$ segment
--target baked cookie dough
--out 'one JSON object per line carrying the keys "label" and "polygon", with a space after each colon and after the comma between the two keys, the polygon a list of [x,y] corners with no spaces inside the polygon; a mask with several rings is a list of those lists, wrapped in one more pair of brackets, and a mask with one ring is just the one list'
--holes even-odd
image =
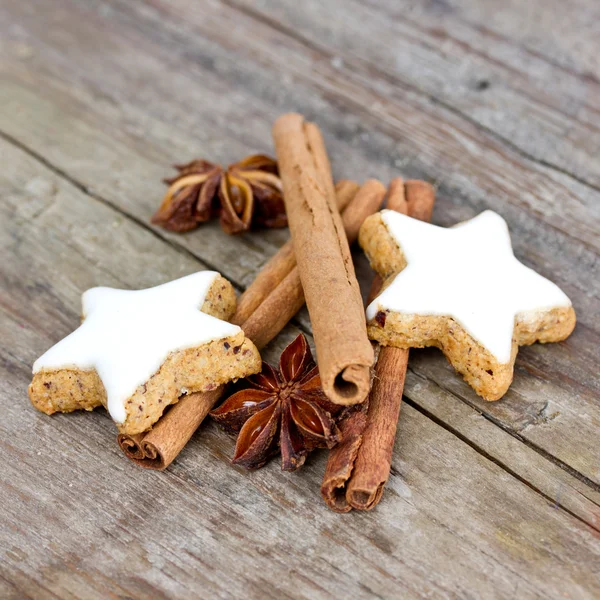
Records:
{"label": "baked cookie dough", "polygon": [[480,396],[487,400],[497,400],[503,396],[512,382],[515,359],[519,345],[562,341],[572,332],[576,321],[575,312],[569,299],[557,286],[514,258],[507,223],[494,211],[486,211],[471,220],[446,229],[418,221],[394,211],[385,210],[368,218],[360,229],[359,242],[374,268],[384,279],[383,292],[367,307],[368,336],[381,344],[402,348],[436,346],[444,352],[450,362]]}
{"label": "baked cookie dough", "polygon": [[83,319],[80,327],[49,350],[35,362],[29,396],[34,406],[44,413],[67,412],[79,409],[92,410],[100,405],[106,407],[121,433],[134,434],[146,431],[160,418],[166,408],[184,394],[211,390],[224,383],[259,372],[261,368],[260,353],[239,327],[226,322],[234,313],[236,304],[235,293],[230,283],[216,272],[203,271],[148,290],[133,291],[108,288],[94,288],[84,293],[82,299]]}

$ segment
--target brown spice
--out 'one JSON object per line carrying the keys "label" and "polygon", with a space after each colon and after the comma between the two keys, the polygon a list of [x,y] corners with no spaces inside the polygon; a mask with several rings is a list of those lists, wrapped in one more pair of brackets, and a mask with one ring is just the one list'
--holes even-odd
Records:
{"label": "brown spice", "polygon": [[[353,508],[361,510],[372,510],[380,500],[390,473],[392,455],[401,403],[408,358],[408,350],[391,347],[381,347],[375,368],[374,384],[368,399],[364,417],[354,416],[353,421],[346,426],[340,424],[343,435],[348,428],[348,437],[330,453],[321,489],[322,496],[329,507],[338,512],[348,512]],[[427,219],[431,217],[435,196],[434,187],[424,182],[409,181],[404,184],[399,178],[391,183],[387,203],[389,209]],[[371,301],[379,292],[383,281],[376,275],[370,294]],[[385,312],[380,312],[377,316],[381,325],[385,325]]]}
{"label": "brown spice", "polygon": [[205,392],[196,392],[183,397],[179,402],[171,406],[150,431],[134,435],[119,434],[117,440],[120,447],[127,457],[140,466],[148,469],[161,470],[165,469],[175,458],[223,393],[223,385],[214,390]]}
{"label": "brown spice", "polygon": [[[248,320],[253,313],[296,266],[296,260],[291,240],[288,240],[264,266],[251,284],[239,298],[236,312],[230,321],[235,324],[241,325]],[[348,180],[340,180],[335,187],[337,208],[342,212],[354,198],[359,190],[359,186],[356,182]]]}
{"label": "brown spice", "polygon": [[306,338],[301,334],[282,352],[278,370],[264,362],[262,372],[245,380],[248,386],[232,395],[218,408],[209,414],[228,431],[238,434],[233,463],[252,469],[262,467],[279,447],[282,458],[282,469],[288,471],[296,470],[303,464],[309,451],[317,447],[332,447],[341,439],[334,418],[343,409],[329,401],[322,390],[318,369],[315,364]]}
{"label": "brown spice", "polygon": [[[240,323],[245,333],[259,348],[265,345],[276,336],[303,305],[305,301],[304,294],[298,269],[295,265],[279,283],[270,278],[270,287],[259,274],[256,280],[261,282],[258,290],[251,293],[251,297],[261,297],[261,303],[244,321]],[[344,229],[350,244],[354,242],[358,234],[359,227],[367,217],[378,210],[385,195],[385,187],[379,182],[375,180],[368,180],[361,187],[344,211],[342,217]],[[343,192],[338,188],[338,205],[340,204],[339,197]],[[267,266],[271,274],[274,270]],[[240,317],[234,316],[233,322]],[[255,286],[253,282],[249,290]]]}
{"label": "brown spice", "polygon": [[284,191],[284,197],[298,270],[311,320],[324,391],[333,402],[344,405],[358,404],[366,399],[370,388],[370,371],[374,358],[373,351],[367,336],[365,318],[362,300],[340,214],[336,205],[330,166],[322,137],[316,125],[306,122],[299,114],[289,114],[278,118],[273,127],[273,134]]}
{"label": "brown spice", "polygon": [[285,227],[287,223],[282,195],[282,187],[276,161],[264,155],[253,155],[229,166],[225,171],[221,166],[205,160],[196,160],[184,165],[175,165],[180,174],[173,178],[164,180],[170,186],[158,210],[152,218],[152,222],[172,231],[181,232],[189,231],[216,216],[220,216],[221,225],[224,231],[231,234],[246,231],[252,226],[263,227]]}

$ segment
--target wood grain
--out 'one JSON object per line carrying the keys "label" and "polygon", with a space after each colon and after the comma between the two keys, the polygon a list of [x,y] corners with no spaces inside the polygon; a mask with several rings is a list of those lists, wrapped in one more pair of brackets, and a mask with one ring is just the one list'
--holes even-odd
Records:
{"label": "wood grain", "polygon": [[421,96],[425,102],[444,106],[529,158],[580,179],[597,188],[600,184],[600,167],[593,157],[597,153],[600,107],[600,70],[596,56],[597,44],[587,23],[598,22],[600,11],[592,2],[570,2],[568,10],[556,0],[526,2],[496,0],[482,4],[473,0],[413,3],[406,0],[349,0],[341,12],[339,3],[310,0],[301,4],[274,0],[230,0],[231,4],[293,36],[310,48],[334,59],[336,69],[343,75],[358,75],[373,90],[392,85],[409,94]]}
{"label": "wood grain", "polygon": [[[495,208],[510,222],[516,254],[528,264],[557,282],[575,301],[579,323],[574,335],[562,345],[522,350],[517,368],[524,393],[514,386],[503,405],[480,404],[467,385],[457,379],[441,357],[434,358],[425,373],[511,431],[597,485],[600,475],[593,439],[600,412],[596,399],[599,392],[595,353],[600,340],[596,318],[600,294],[600,264],[595,250],[599,193],[568,177],[528,160],[449,111],[420,103],[417,98],[393,97],[383,110],[364,111],[378,98],[338,75],[328,62],[313,70],[304,45],[222,4],[209,5],[198,14],[191,6],[181,18],[177,5],[152,7],[114,2],[109,8],[84,7],[64,1],[55,3],[47,19],[78,20],[78,28],[62,27],[59,46],[67,56],[73,46],[79,50],[69,69],[65,69],[52,44],[56,34],[43,27],[43,6],[34,12],[25,5],[11,6],[11,13],[19,11],[33,57],[5,62],[9,77],[0,91],[6,109],[0,117],[0,129],[28,146],[78,182],[144,224],[160,199],[155,183],[165,172],[164,164],[197,154],[199,144],[224,163],[250,151],[263,150],[273,118],[293,102],[309,115],[317,111],[338,176],[361,173],[375,174],[383,181],[398,173],[400,159],[404,174],[439,182],[436,222],[448,225],[472,216],[484,208]],[[246,285],[285,234],[281,232],[225,241],[217,227],[209,226],[201,236],[164,236],[204,259],[236,283]],[[242,62],[229,39],[233,27],[245,41],[247,53]],[[559,405],[551,411],[561,418],[541,421],[536,417],[547,403],[548,394]],[[152,82],[152,94],[138,97],[142,81]],[[60,129],[47,128],[44,115],[61,124]],[[101,38],[112,40],[100,55],[97,50]],[[295,75],[283,88],[280,71]],[[197,136],[192,134],[194,119],[203,124]],[[128,75],[125,64],[136,64],[135,77]],[[254,116],[248,125],[239,120],[248,111]],[[173,102],[173,89],[187,90]],[[24,52],[7,42],[9,53]],[[544,399],[538,400],[537,387],[541,382]],[[315,86],[325,97],[314,96],[310,88]],[[299,322],[309,327],[305,313]],[[243,108],[234,98],[245,98]],[[345,115],[336,107],[345,103]],[[44,99],[36,92],[42,84]],[[580,397],[587,402],[582,412]]]}
{"label": "wood grain", "polygon": [[[597,361],[600,283],[597,37],[591,34],[598,8],[590,0],[510,2],[442,1],[407,5],[393,2],[304,3],[234,0],[191,3],[181,0],[12,3],[0,0],[0,409],[0,493],[4,503],[0,523],[0,596],[11,598],[56,598],[312,597],[598,597],[600,557],[600,462],[596,443],[600,413]],[[518,258],[558,283],[572,297],[580,320],[573,336],[565,343],[521,349],[512,391],[501,403],[483,404],[448,366],[441,353],[431,350],[412,352],[388,493],[374,513],[342,516],[329,512],[318,498],[325,456],[317,453],[299,474],[281,474],[276,463],[252,474],[228,466],[234,442],[211,424],[204,425],[167,473],[147,473],[127,463],[114,443],[114,427],[103,412],[47,417],[29,407],[25,391],[33,359],[77,325],[82,290],[98,284],[129,288],[145,287],[206,267],[219,269],[241,290],[288,236],[285,231],[229,238],[213,223],[190,235],[176,236],[147,226],[162,195],[161,178],[170,174],[169,164],[202,155],[227,164],[253,151],[272,152],[269,133],[274,117],[291,108],[317,120],[325,135],[336,177],[421,178],[438,185],[434,223],[449,225],[491,207],[507,218]],[[292,325],[265,352],[271,361],[298,330]],[[295,324],[310,332],[306,313]],[[363,282],[372,278],[359,259]]]}

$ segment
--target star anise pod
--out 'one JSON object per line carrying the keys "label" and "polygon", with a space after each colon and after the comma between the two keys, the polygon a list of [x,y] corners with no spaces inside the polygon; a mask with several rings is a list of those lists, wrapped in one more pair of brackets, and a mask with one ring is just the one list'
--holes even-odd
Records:
{"label": "star anise pod", "polygon": [[262,372],[246,379],[248,387],[233,394],[218,408],[211,413],[212,417],[228,431],[238,434],[233,462],[251,469],[262,467],[279,448],[281,452],[283,470],[292,471],[302,466],[309,451],[317,447],[333,448],[340,440],[340,433],[334,418],[340,415],[341,407],[330,402],[322,390],[318,368],[315,364],[307,340],[300,334],[282,353],[278,370],[263,362]]}
{"label": "star anise pod", "polygon": [[251,226],[260,227],[283,227],[287,224],[280,180],[276,161],[265,155],[252,155],[224,169],[219,165],[203,160],[195,160],[187,164],[174,166],[180,173],[173,178],[165,180],[169,187],[158,210],[152,218],[152,222],[172,231],[181,232],[188,231],[218,215],[224,232],[232,234],[247,231]]}

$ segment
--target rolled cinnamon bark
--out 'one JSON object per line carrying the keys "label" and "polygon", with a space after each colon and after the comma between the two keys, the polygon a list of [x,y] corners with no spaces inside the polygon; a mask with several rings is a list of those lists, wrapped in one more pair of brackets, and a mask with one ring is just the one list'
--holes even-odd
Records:
{"label": "rolled cinnamon bark", "polygon": [[[259,349],[263,347],[277,335],[305,303],[305,298],[298,268],[294,266],[292,270],[264,299],[260,305],[245,322],[242,326],[247,337],[251,339]],[[386,192],[385,187],[378,180],[368,180],[359,190],[344,211],[342,217],[342,221],[349,245],[357,239],[360,227],[366,218],[377,211],[381,205]]]}
{"label": "rolled cinnamon bark", "polygon": [[405,194],[408,211],[404,214],[408,214],[413,218],[427,222],[431,221],[435,197],[435,188],[428,182],[417,180],[408,180],[405,184]]}
{"label": "rolled cinnamon bark", "polygon": [[127,457],[140,466],[156,470],[164,470],[180,452],[223,393],[225,387],[221,386],[213,391],[192,393],[184,397],[170,408],[149,432],[132,436],[124,434],[119,434],[117,440],[119,445]]}
{"label": "rolled cinnamon bark", "polygon": [[370,510],[379,502],[390,473],[392,456],[406,373],[408,358],[408,350],[382,346],[377,360],[373,387],[370,393],[366,425],[362,435],[362,442],[358,450],[351,477],[347,485],[346,500],[349,506],[361,510]]}
{"label": "rolled cinnamon bark", "polygon": [[299,273],[311,319],[323,390],[332,402],[348,406],[364,401],[370,389],[370,370],[374,359],[373,350],[366,334],[366,324],[362,301],[340,215],[335,204],[331,172],[324,144],[318,128],[313,124],[306,123],[301,115],[288,113],[275,121],[273,133],[279,168],[284,190],[284,200]]}
{"label": "rolled cinnamon bark", "polygon": [[267,345],[285,326],[304,304],[305,300],[301,282],[297,266],[287,275],[263,301],[259,306],[242,325],[244,332],[255,344],[259,349]]}
{"label": "rolled cinnamon bark", "polygon": [[144,453],[141,446],[141,442],[146,434],[144,433],[131,435],[119,433],[117,437],[118,444],[127,457],[134,461],[144,459]]}
{"label": "rolled cinnamon bark", "polygon": [[[380,500],[390,472],[392,456],[409,354],[408,350],[388,346],[380,348],[375,369],[374,385],[369,396],[366,418],[356,423],[364,423],[364,430],[359,430],[356,424],[350,427],[353,437],[349,442],[352,452],[343,447],[343,442],[330,452],[321,490],[322,496],[329,507],[338,512],[347,512],[352,509],[369,510],[375,507]],[[430,219],[435,199],[435,189],[424,182],[411,181],[401,186],[401,179],[391,181],[387,202],[388,209]],[[382,281],[376,276],[371,289],[369,302],[378,295]]]}
{"label": "rolled cinnamon bark", "polygon": [[369,179],[361,186],[342,214],[342,224],[349,247],[358,239],[359,230],[366,218],[379,210],[386,195],[386,188],[380,181],[373,179]]}
{"label": "rolled cinnamon bark", "polygon": [[[247,321],[253,313],[275,288],[290,272],[296,265],[296,261],[291,240],[288,240],[264,266],[250,285],[239,298],[236,312],[230,321],[235,324],[240,325]],[[343,212],[358,191],[359,186],[356,182],[349,180],[340,180],[335,187],[335,192],[338,209]]]}
{"label": "rolled cinnamon bark", "polygon": [[321,494],[330,508],[337,512],[345,513],[351,511],[352,507],[348,502],[346,495],[347,491],[346,487],[351,475],[362,441],[363,434],[367,421],[366,402],[361,407],[350,415],[340,423],[341,442],[330,451],[326,469],[326,473],[321,488]]}
{"label": "rolled cinnamon bark", "polygon": [[404,214],[408,214],[408,205],[406,197],[406,190],[404,181],[400,176],[391,180],[389,185],[386,206],[389,209]]}

